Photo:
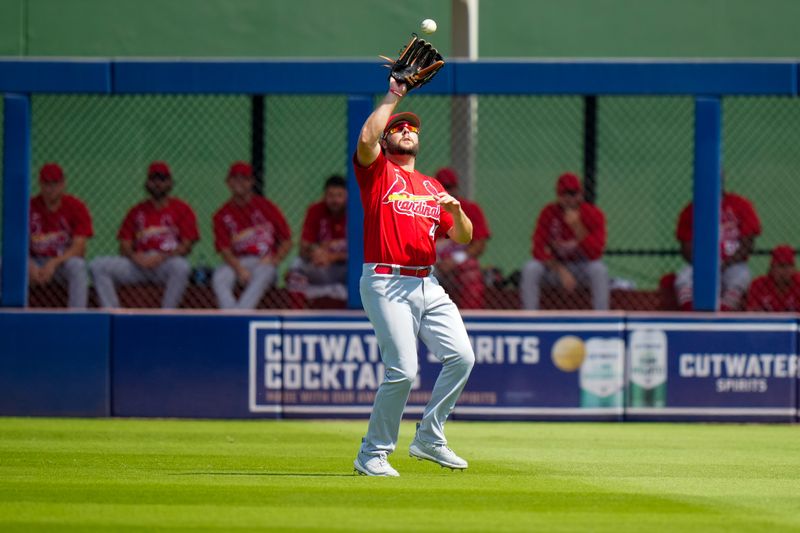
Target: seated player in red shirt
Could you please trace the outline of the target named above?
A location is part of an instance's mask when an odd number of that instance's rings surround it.
[[[755,244],[755,239],[761,232],[761,223],[753,205],[749,200],[739,195],[723,191],[721,203],[720,240],[721,271],[720,276],[721,291],[720,306],[721,311],[733,311],[740,310],[743,303],[742,298],[751,280],[751,275],[747,262]],[[680,243],[682,255],[688,264],[677,273],[675,281],[676,296],[681,310],[689,311],[693,309],[693,284],[692,249],[693,227],[693,204],[691,201],[680,213],[675,236]]]
[[[75,196],[65,193],[65,176],[62,168],[57,163],[49,163],[42,166],[39,174],[40,194],[31,199],[29,218],[30,232],[29,281],[31,285],[41,285],[53,282],[68,286],[68,306],[72,308],[87,308],[88,292],[88,275],[84,257],[88,239],[93,236],[92,220],[89,211],[84,202]]]
[[[120,307],[119,299],[115,288],[115,284],[128,285],[148,282],[166,285],[162,300],[162,308],[178,308],[188,282],[191,268],[186,257],[199,237],[195,213],[189,204],[170,195],[173,185],[172,174],[167,164],[157,160],[149,166],[145,186],[149,198],[137,204],[129,210],[117,234],[120,245],[120,257],[99,257],[91,262],[90,268],[100,303],[103,307]]]
[[[795,251],[790,245],[780,245],[773,248],[770,268],[768,274],[756,278],[751,284],[748,291],[746,307],[747,311],[786,312],[800,312],[800,275],[795,268]]]
[[[436,240],[437,258],[434,274],[460,309],[483,309],[485,286],[479,260],[485,250],[487,242],[491,235],[484,213],[478,204],[467,199],[459,194],[459,179],[454,169],[446,167],[437,171],[435,177],[449,194],[458,199],[463,210],[473,223],[473,236],[470,244],[461,244],[443,236]]]
[[[556,187],[557,201],[546,205],[539,214],[532,239],[532,259],[522,269],[520,283],[520,294],[523,309],[535,310],[539,308],[540,284],[559,286],[569,293],[579,285],[588,285],[591,290],[593,309],[598,310],[608,310],[610,294],[608,270],[601,258],[605,247],[607,234],[605,215],[600,209],[584,200],[582,185],[578,176],[566,172],[558,178]]]
[[[301,299],[312,299],[324,297],[347,301],[347,263],[348,251],[346,223],[347,190],[345,178],[334,174],[325,181],[323,199],[310,205],[307,210],[304,220],[300,244],[299,256],[294,261],[288,275],[288,287],[291,292],[299,295]]]
[[[215,270],[211,281],[220,309],[255,309],[267,289],[275,283],[278,266],[291,248],[291,231],[281,210],[273,202],[253,192],[254,178],[251,165],[240,161],[232,164],[227,175],[226,182],[233,196],[212,216],[216,248],[225,262]],[[237,283],[245,287],[238,300],[234,297],[234,287]]]

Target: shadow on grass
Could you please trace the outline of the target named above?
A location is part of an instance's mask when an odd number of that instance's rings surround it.
[[[232,472],[210,471],[196,471],[194,472],[180,472],[167,474],[175,476],[199,476],[203,475],[214,476],[273,476],[296,477],[352,477],[354,473],[332,473],[286,472]]]

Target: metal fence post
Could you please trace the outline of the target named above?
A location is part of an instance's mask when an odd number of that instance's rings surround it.
[[[359,189],[355,176],[352,160],[357,148],[358,139],[362,126],[373,110],[373,99],[367,95],[348,96],[347,107],[347,131],[348,139],[347,150],[347,188],[348,192],[347,215],[348,267],[348,309],[361,309],[362,305],[359,288],[359,284],[364,256],[363,251],[364,234],[363,229],[363,211]]]
[[[4,307],[25,307],[27,303],[28,271],[28,225],[30,194],[31,144],[31,113],[29,96],[21,94],[5,94],[4,99],[3,148],[3,196],[2,278],[0,282],[1,297],[0,304]]]
[[[720,214],[722,193],[721,186],[721,102],[719,97],[698,97],[695,101],[695,128],[693,206],[693,233],[692,248],[693,270],[693,293],[694,309],[700,311],[715,311],[719,309],[720,263]]]

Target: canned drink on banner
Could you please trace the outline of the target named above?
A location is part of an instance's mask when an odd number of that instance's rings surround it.
[[[621,407],[623,399],[624,343],[621,338],[609,338],[593,337],[586,340],[586,356],[580,368],[579,377],[581,392],[581,407],[589,408],[602,407]]]
[[[629,344],[629,367],[628,406],[633,407],[666,407],[667,372],[667,340],[665,332],[660,330],[635,330],[630,333]]]

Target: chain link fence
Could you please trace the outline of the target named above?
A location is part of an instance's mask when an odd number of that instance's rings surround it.
[[[445,165],[472,169],[471,175],[461,175],[463,193],[482,207],[492,235],[480,260],[485,291],[485,309],[520,309],[519,272],[531,257],[531,238],[540,209],[556,199],[555,182],[566,171],[586,178],[595,203],[606,215],[608,238],[603,259],[611,279],[611,309],[650,310],[670,307],[658,287],[663,277],[683,266],[674,233],[679,212],[692,196],[694,99],[690,97],[597,97],[595,124],[587,124],[587,100],[577,96],[476,96],[471,143],[463,147],[453,135],[454,105],[450,96],[412,96],[399,110],[412,110],[423,119],[417,168],[430,176]],[[323,182],[330,174],[346,174],[351,155],[347,153],[346,96],[267,96],[256,118],[250,96],[77,96],[37,95],[33,97],[33,194],[39,193],[36,174],[44,162],[58,162],[65,170],[68,192],[84,199],[92,214],[95,234],[88,246],[87,259],[119,253],[116,233],[128,209],[143,199],[147,165],[154,160],[166,160],[174,173],[174,195],[187,201],[196,211],[201,238],[189,257],[193,268],[192,281],[184,296],[182,307],[216,307],[216,302],[208,283],[209,271],[222,262],[213,247],[212,215],[230,196],[224,180],[231,161],[258,159],[263,170],[263,193],[282,209],[292,230],[294,249],[282,266],[281,275],[295,256],[306,207],[321,197]],[[723,103],[723,161],[726,189],[750,198],[762,219],[763,231],[750,264],[754,276],[767,272],[769,250],[778,243],[793,243],[799,216],[794,197],[800,189],[793,175],[800,164],[797,144],[800,103],[795,98],[724,98]],[[552,287],[541,292],[542,309],[590,309],[590,294],[581,288],[572,294]],[[132,307],[158,306],[160,286],[120,288],[121,304]],[[64,289],[51,285],[31,288],[32,306],[65,306]],[[289,307],[282,274],[275,289],[268,292],[260,307]],[[264,137],[253,136],[253,124],[264,124]],[[91,290],[90,307],[98,304]]]

